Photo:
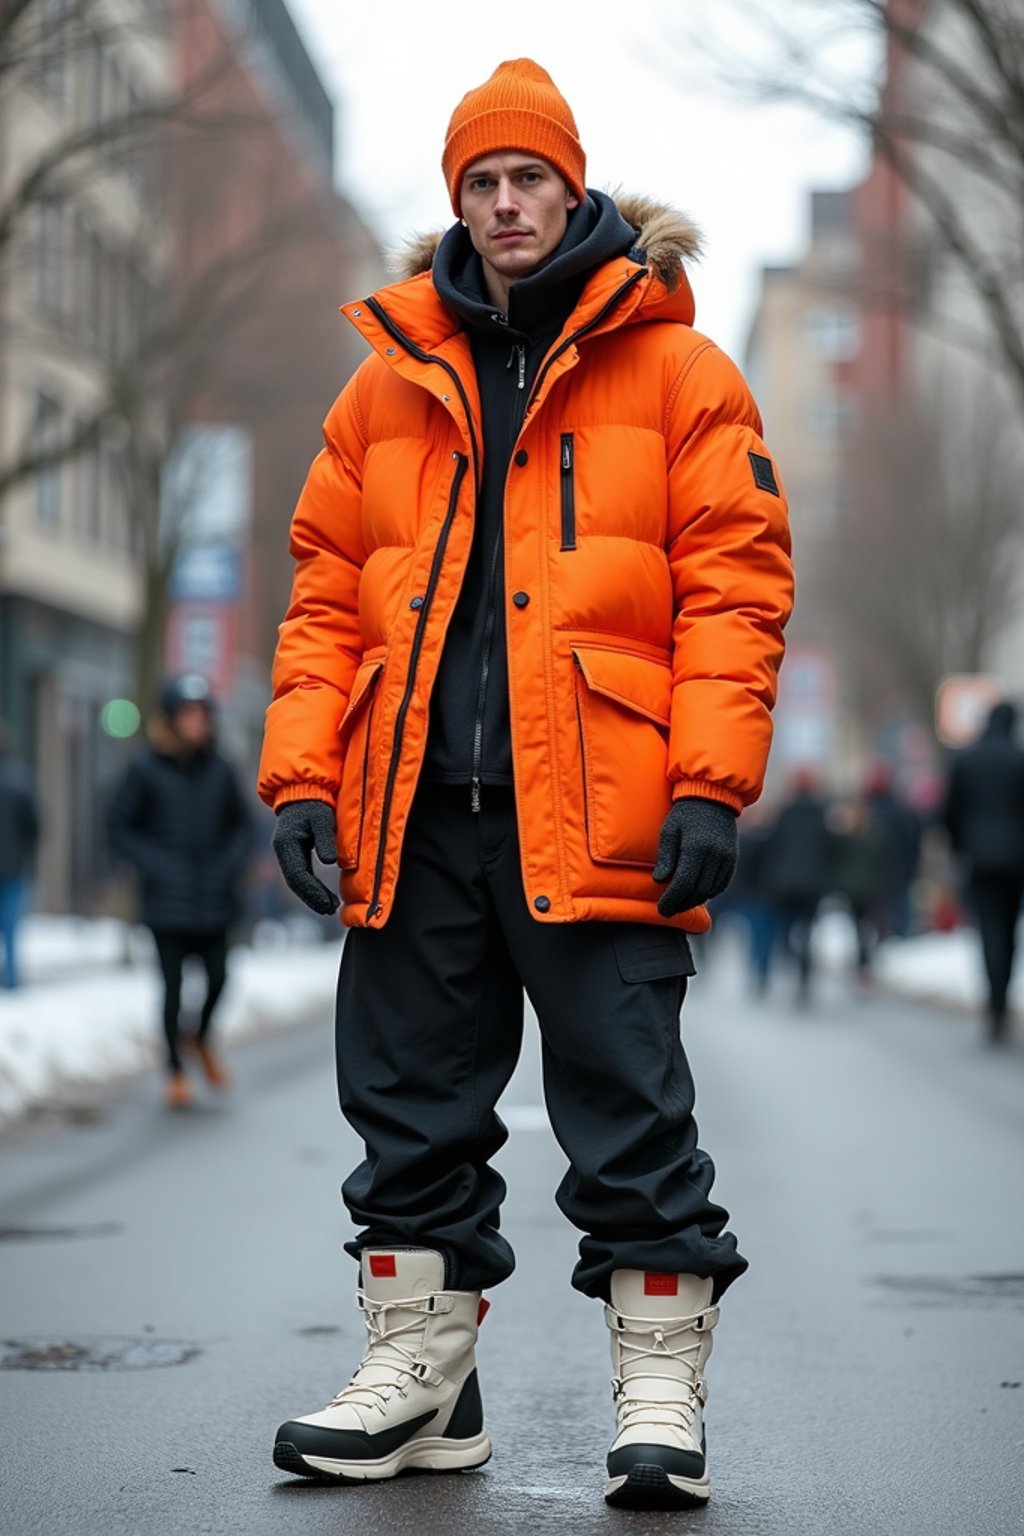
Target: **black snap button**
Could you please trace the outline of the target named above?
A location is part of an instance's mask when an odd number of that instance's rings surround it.
[[[519,449],[514,456],[514,462],[519,467],[525,466],[528,461],[529,455],[525,449]]]
[[[409,605],[411,609],[416,610],[420,609],[423,605],[425,599],[421,596],[417,595],[411,600]]]
[[[523,591],[517,591],[513,596],[513,602],[516,607],[521,609],[526,607],[530,601],[529,594]]]
[[[537,910],[541,912],[546,912],[550,910],[551,904],[550,899],[546,896],[542,895],[535,898],[534,905]]]

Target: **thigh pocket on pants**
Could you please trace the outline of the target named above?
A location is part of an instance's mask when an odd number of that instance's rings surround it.
[[[691,977],[696,972],[689,943],[684,933],[678,930],[642,924],[617,924],[613,930],[613,941],[618,967],[623,980],[628,983],[639,983],[675,977]]]

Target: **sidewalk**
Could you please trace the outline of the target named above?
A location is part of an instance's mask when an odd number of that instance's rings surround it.
[[[149,935],[143,930],[128,930],[118,921],[34,916],[23,925],[21,950],[25,983],[15,992],[0,991],[0,1130],[40,1107],[60,1100],[71,1093],[156,1067],[162,1059],[158,978]],[[268,926],[258,934],[256,948],[236,947],[229,953],[228,984],[216,1018],[219,1035],[226,1043],[298,1024],[319,1012],[331,1019],[341,943],[327,943]],[[189,982],[186,977],[185,1004],[189,1006]]]

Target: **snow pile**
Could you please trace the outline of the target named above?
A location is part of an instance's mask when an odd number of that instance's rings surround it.
[[[23,953],[27,984],[12,992],[0,991],[0,1126],[75,1089],[103,1083],[155,1066],[162,1060],[159,982],[149,937],[115,922],[35,918],[27,925]],[[228,984],[216,1016],[218,1032],[228,1042],[297,1023],[319,1014],[331,1018],[339,962],[340,944],[290,939],[279,929],[268,929],[257,936],[256,948],[234,948],[229,955]],[[185,977],[185,1010],[203,994],[200,984]]]

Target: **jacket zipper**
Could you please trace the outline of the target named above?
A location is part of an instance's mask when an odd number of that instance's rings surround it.
[[[527,409],[537,400],[547,373],[557,358],[584,336],[601,324],[626,293],[648,274],[647,267],[641,267],[629,277],[609,299],[593,319],[566,338],[545,360],[534,383]]]
[[[579,742],[581,755],[582,789],[585,831],[588,847],[590,846],[590,824],[586,744],[580,693],[580,686],[578,680],[575,690],[575,701]],[[574,667],[579,678],[586,679],[578,655],[573,652]]]
[[[560,456],[561,478],[561,492],[562,550],[576,550],[574,449],[574,433],[562,433],[561,438]]]
[[[503,541],[504,495],[503,497],[502,520],[493,546],[488,576],[487,605],[480,675],[474,724],[471,784],[471,812],[480,813],[482,800],[482,757],[485,709],[491,662],[491,651],[496,620],[496,587]],[[514,348],[518,365],[517,388],[513,442],[518,438],[525,412],[526,345],[518,342]]]
[[[405,689],[396,717],[395,733],[385,786],[373,886],[367,912],[368,919],[372,919],[379,910],[379,895],[387,843],[387,832],[407,713],[411,700],[423,638],[462,484],[469,462],[465,454],[456,454],[456,468],[450,491],[447,510],[432,562],[423,604],[419,610],[411,651]],[[474,469],[474,481],[478,487],[480,457],[470,404],[459,373],[448,361],[419,347],[398,327],[384,308],[372,296],[365,303],[388,333],[418,360],[441,366],[451,378],[464,408],[470,437]]]
[[[487,618],[485,624],[484,647],[474,729],[471,787],[471,809],[475,814],[481,810],[482,756],[485,705],[490,666],[490,652],[495,621],[495,595],[498,564],[502,541],[502,529],[496,540],[489,573]],[[525,400],[525,382],[526,360],[525,345],[517,344],[515,348],[518,358],[518,390],[524,392],[522,405],[517,405],[514,439],[518,438],[526,412],[538,395],[544,376],[556,358],[570,346],[602,322],[620,300],[646,273],[646,268],[641,268],[621,285],[592,320],[574,332],[553,352],[545,359],[529,399]],[[571,545],[565,546],[564,479],[563,482],[563,547],[575,548],[575,533]],[[570,472],[572,465],[572,451],[570,434]],[[565,449],[563,436],[563,462]]]
[[[422,606],[419,610],[411,649],[405,689],[396,716],[394,740],[385,786],[373,887],[367,914],[369,918],[376,916],[386,850],[386,836],[400,756],[406,718],[414,689],[416,672],[425,632],[426,622],[431,608],[451,526],[456,512],[460,490],[469,462],[467,455],[456,454],[457,462],[450,490],[446,514],[435,550]]]
[[[480,457],[470,403],[460,376],[454,366],[444,359],[421,348],[402,331],[375,298],[371,297],[364,302],[392,337],[399,341],[402,346],[420,361],[438,365],[450,376],[458,393],[465,412],[471,443],[475,480],[479,482]]]

